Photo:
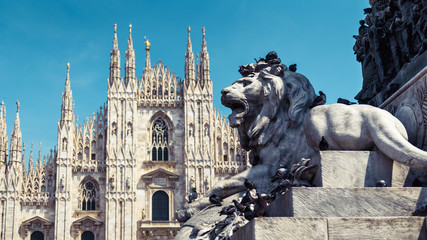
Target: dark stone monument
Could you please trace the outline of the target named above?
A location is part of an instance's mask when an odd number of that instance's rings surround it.
[[[358,35],[354,35],[356,42],[353,48],[357,61],[361,62],[362,66],[363,84],[362,89],[355,98],[360,103],[378,106],[383,102],[426,66],[427,62],[427,56],[425,53],[427,46],[427,0],[377,0],[375,1],[370,1],[371,7],[363,10],[366,15],[365,19],[360,21],[360,25]]]

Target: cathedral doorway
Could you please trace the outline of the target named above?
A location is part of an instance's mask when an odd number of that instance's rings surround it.
[[[152,221],[169,221],[169,198],[167,193],[163,191],[158,191],[153,194],[152,199]]]
[[[83,232],[81,236],[81,240],[93,240],[95,239],[94,234],[90,231],[87,231]]]
[[[44,235],[43,233],[39,231],[36,231],[31,234],[31,238],[29,239],[34,240],[44,240]]]

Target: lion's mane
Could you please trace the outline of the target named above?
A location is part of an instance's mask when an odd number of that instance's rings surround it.
[[[287,165],[301,159],[289,159],[290,157],[297,158],[295,148],[303,147],[307,147],[303,131],[302,123],[307,112],[316,95],[312,86],[307,78],[301,74],[290,71],[284,64],[275,64],[269,65],[265,64],[262,68],[258,69],[260,74],[253,74],[254,78],[262,83],[262,107],[260,110],[248,109],[249,113],[256,116],[252,122],[247,122],[238,127],[240,140],[242,147],[252,151],[252,155],[260,155],[259,151],[269,146],[274,147],[280,150],[280,160]],[[304,153],[308,150],[303,150],[299,153]],[[259,111],[255,113],[252,111]]]

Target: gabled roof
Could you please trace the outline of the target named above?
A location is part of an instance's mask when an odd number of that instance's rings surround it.
[[[180,176],[176,174],[166,170],[162,168],[159,168],[155,170],[150,172],[143,175],[142,176],[143,179],[150,179],[154,177],[152,176],[163,174],[161,175],[165,175],[170,179],[178,179],[179,177]]]
[[[41,221],[44,225],[48,226],[53,224],[52,222],[45,218],[38,216],[34,216],[36,217],[33,217],[29,219],[22,222],[22,225],[31,225],[31,223],[37,221]]]
[[[86,221],[90,221],[94,222],[94,225],[102,225],[103,223],[103,222],[97,219],[90,216],[86,216],[84,217],[79,219],[73,222],[72,225],[81,225],[82,222]]]

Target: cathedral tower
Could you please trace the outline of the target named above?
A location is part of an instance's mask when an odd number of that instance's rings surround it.
[[[19,101],[16,101],[17,107],[16,116],[14,124],[14,128],[11,135],[10,142],[9,162],[7,166],[6,175],[7,191],[9,195],[6,201],[6,205],[1,207],[7,212],[8,217],[13,219],[18,218],[20,210],[20,194],[22,190],[22,177],[23,173],[22,152],[22,134],[20,128],[20,124],[19,111],[20,105]],[[18,239],[19,227],[18,222],[14,221],[11,222],[3,221],[4,228],[4,233],[5,239],[12,239],[10,240]]]
[[[113,48],[111,52],[110,73],[108,87],[107,110],[108,117],[107,130],[106,178],[107,182],[106,191],[106,226],[105,239],[136,239],[136,222],[133,211],[135,203],[135,196],[136,184],[135,172],[136,170],[134,125],[137,108],[137,86],[135,74],[135,56],[131,34],[132,26],[129,26],[129,33],[128,46],[126,54],[125,80],[120,79],[120,52],[118,48],[117,30],[117,26],[115,23],[114,28]]]
[[[191,30],[189,26],[188,31],[187,50],[185,54],[185,63],[184,98],[185,126],[186,138],[187,141],[185,146],[186,150],[186,190],[187,194],[194,186],[199,193],[205,194],[209,188],[213,180],[211,177],[214,176],[214,152],[213,141],[211,132],[212,130],[214,116],[212,90],[212,82],[210,78],[209,61],[209,55],[207,49],[207,45],[205,37],[205,28],[202,29],[202,50],[200,54],[200,58],[197,63],[197,74],[194,69],[194,55],[191,42],[190,33]]]

